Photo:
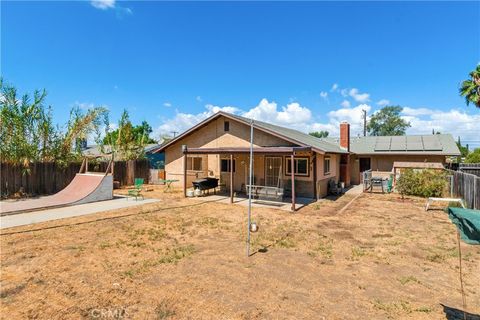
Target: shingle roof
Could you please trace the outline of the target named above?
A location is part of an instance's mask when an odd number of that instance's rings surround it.
[[[275,125],[268,123],[256,120],[254,120],[254,126],[265,130],[274,132],[278,135],[283,136],[291,140],[298,141],[301,145],[310,146],[315,149],[326,152],[335,153],[347,153],[347,151],[339,146],[338,144],[323,140],[302,132],[297,130]],[[229,116],[237,119],[243,122],[249,123],[251,120],[247,118],[241,116],[230,114],[226,114]]]
[[[460,152],[451,134],[436,134],[434,135],[417,135],[395,136],[378,136],[356,137],[352,137],[350,143],[350,151],[357,154],[423,154],[446,155],[460,155]],[[338,143],[338,138],[326,138],[325,140],[331,143]]]

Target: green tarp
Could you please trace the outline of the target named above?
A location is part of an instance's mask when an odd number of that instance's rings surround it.
[[[480,245],[480,210],[476,210],[466,209],[454,207],[449,207],[448,210],[449,217],[459,230],[461,235],[461,239],[466,243]]]

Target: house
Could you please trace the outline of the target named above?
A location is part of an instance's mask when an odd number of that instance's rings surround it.
[[[159,169],[163,169],[164,163],[164,153],[152,153],[163,145],[161,144],[148,144],[144,146],[145,158],[149,159],[151,168]],[[99,145],[90,145],[85,147],[82,151],[82,155],[85,157],[90,157],[104,159],[110,159],[112,151],[110,146],[108,145],[103,146],[103,153]]]
[[[460,154],[452,136],[448,134],[421,136],[367,137],[350,137],[350,125],[345,122],[340,124],[340,138],[320,139],[299,131],[255,120],[253,124],[254,130],[253,146],[254,158],[254,185],[274,187],[284,189],[286,195],[293,198],[298,197],[319,198],[327,195],[329,180],[344,182],[346,186],[360,183],[361,172],[370,169],[378,171],[392,171],[394,161],[431,162],[444,163],[447,156]],[[248,179],[250,140],[250,119],[225,112],[218,112],[160,147],[151,152],[165,152],[165,163],[166,179],[179,180],[174,184],[185,189],[192,186],[192,181],[200,177],[217,177],[225,188],[234,192],[245,192]]]

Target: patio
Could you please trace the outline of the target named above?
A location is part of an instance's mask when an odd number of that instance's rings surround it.
[[[193,197],[188,199],[199,201],[206,201],[217,202],[221,203],[228,204],[232,203],[238,205],[248,207],[248,196],[240,194],[233,197],[233,202],[230,195],[224,194],[206,194],[208,195],[197,197]],[[286,198],[282,201],[278,201],[266,199],[252,199],[252,207],[271,208],[278,209],[286,211],[292,211],[292,202],[290,198]],[[314,199],[308,198],[297,197],[295,203],[295,211],[300,209],[315,201]]]

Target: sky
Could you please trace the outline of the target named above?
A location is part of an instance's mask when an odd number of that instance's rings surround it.
[[[433,130],[451,134],[474,147],[480,147],[480,109],[466,105],[458,90],[460,84],[480,61],[480,2],[191,2],[129,1],[97,0],[93,1],[55,1],[47,2],[1,1],[1,76],[22,94],[45,88],[48,92],[47,103],[53,107],[55,122],[63,124],[67,121],[70,109],[77,105],[84,109],[94,106],[106,106],[110,111],[110,122],[115,125],[124,109],[128,110],[134,124],[147,120],[154,129],[154,138],[183,131],[216,112],[222,110],[305,131],[329,130],[331,136],[338,136],[340,121],[351,122],[353,136],[361,133],[362,109],[367,110],[369,116],[387,104],[404,106],[402,116],[412,124],[407,134],[431,134]]]

